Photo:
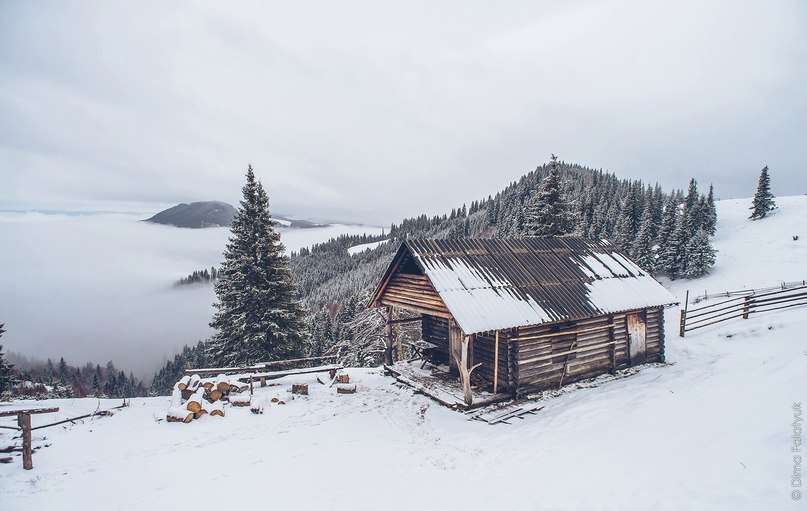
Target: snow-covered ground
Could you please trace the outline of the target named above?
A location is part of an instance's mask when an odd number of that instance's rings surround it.
[[[397,386],[376,370],[347,370],[359,387],[356,395],[342,395],[308,377],[312,394],[281,406],[267,404],[263,415],[254,415],[245,409],[230,409],[224,418],[208,417],[186,424],[162,422],[170,398],[139,399],[113,416],[35,432],[35,445],[50,444],[34,453],[34,471],[23,471],[18,458],[11,465],[0,465],[0,510],[74,508],[91,509],[234,509],[257,506],[298,509],[566,509],[580,510],[801,509],[804,503],[791,500],[793,402],[807,402],[807,312],[806,308],[767,314],[699,330],[682,339],[677,336],[677,309],[667,312],[667,366],[644,368],[631,377],[611,380],[596,387],[565,392],[545,401],[545,408],[533,416],[494,426],[475,421]],[[807,213],[807,197],[779,198],[780,210],[771,218],[755,223],[744,222],[748,201],[719,203],[718,262],[713,275],[696,281],[676,281],[669,287],[680,297],[687,288],[717,290],[770,285],[778,281],[804,278],[804,242],[791,240]],[[58,415],[34,417],[35,425],[96,409],[96,400],[47,401],[62,407]],[[259,390],[264,400],[291,383]],[[0,448],[12,441],[10,432],[0,428]]]

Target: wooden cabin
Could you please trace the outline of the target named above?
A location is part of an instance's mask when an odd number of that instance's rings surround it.
[[[561,238],[405,240],[377,286],[370,307],[387,309],[388,364],[393,353],[391,324],[401,321],[395,310],[410,311],[421,322],[422,338],[429,345],[429,361],[456,369],[463,338],[468,337],[468,365],[482,364],[474,373],[494,394],[506,392],[512,395],[523,395],[639,364],[664,360],[664,306],[677,304],[677,299],[608,241],[565,237]]]

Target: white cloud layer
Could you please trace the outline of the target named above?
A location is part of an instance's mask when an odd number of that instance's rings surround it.
[[[214,291],[211,285],[171,286],[175,281],[194,271],[219,265],[229,232],[226,228],[186,229],[141,222],[133,215],[94,215],[86,216],[46,215],[35,213],[0,213],[0,321],[7,331],[0,340],[5,349],[42,359],[64,357],[70,364],[81,365],[88,361],[102,364],[111,359],[121,368],[149,378],[165,356],[170,358],[185,344],[193,344],[213,333],[208,325],[213,313]],[[382,229],[356,226],[336,225],[324,228],[280,230],[287,250],[294,250],[343,234],[377,233]]]

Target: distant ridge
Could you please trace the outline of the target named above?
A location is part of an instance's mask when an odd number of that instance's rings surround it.
[[[235,208],[230,204],[219,201],[201,201],[188,204],[182,203],[162,211],[144,221],[186,228],[230,227],[235,213]],[[320,227],[330,225],[299,219],[291,219],[276,214],[274,218],[281,227],[296,228],[302,229]]]
[[[234,207],[228,203],[217,201],[201,201],[188,204],[182,203],[160,212],[145,221],[149,222],[186,228],[230,227],[235,213]]]

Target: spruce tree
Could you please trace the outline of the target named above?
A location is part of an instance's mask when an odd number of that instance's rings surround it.
[[[704,228],[710,236],[713,236],[716,232],[717,215],[714,194],[713,185],[710,184],[709,191],[706,201],[706,220]]]
[[[770,190],[770,179],[767,166],[764,166],[760,174],[757,190],[753,199],[751,208],[752,212],[750,219],[755,220],[763,218],[777,207],[774,200],[774,196]]]
[[[640,228],[635,241],[632,247],[632,254],[636,263],[642,268],[652,275],[655,271],[655,254],[653,248],[653,203],[647,202],[644,211]]]
[[[682,276],[689,278],[696,278],[707,274],[709,269],[715,262],[715,252],[709,242],[709,233],[704,229],[700,229],[691,239],[688,243],[686,249],[686,262],[684,270],[682,272]]]
[[[686,258],[686,246],[688,238],[686,232],[685,219],[683,215],[676,215],[675,226],[662,248],[658,262],[658,268],[674,280],[680,276],[685,272]]]
[[[560,176],[557,158],[553,153],[551,160],[549,173],[543,182],[540,192],[527,201],[524,214],[524,235],[530,237],[562,236],[570,233],[573,229],[571,215],[560,189]]]
[[[0,343],[0,395],[2,395],[5,391],[10,390],[14,380],[13,381],[12,373],[13,365],[6,363],[5,357],[3,353],[3,347]],[[0,324],[0,338],[5,331],[4,328],[4,324]]]
[[[304,338],[303,311],[289,266],[289,261],[269,210],[269,199],[260,182],[256,181],[252,167],[248,166],[246,183],[242,189],[243,198],[232,222],[231,233],[224,255],[224,260],[218,272],[215,290],[217,296],[216,311],[210,325],[217,331],[208,344],[208,355],[212,363],[220,365],[246,364],[267,360],[278,360],[302,355]]]
[[[684,223],[686,231],[686,238],[687,242],[705,225],[705,211],[702,210],[706,203],[701,201],[701,197],[697,189],[697,182],[693,177],[690,182],[689,187],[684,206]]]

